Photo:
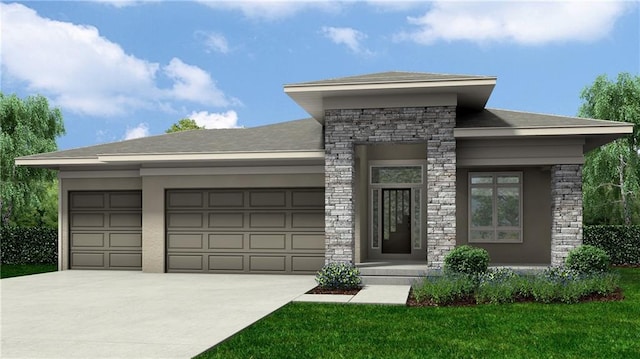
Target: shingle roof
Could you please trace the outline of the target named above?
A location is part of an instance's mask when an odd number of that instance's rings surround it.
[[[467,75],[453,74],[423,73],[417,72],[401,72],[392,71],[385,72],[345,77],[329,79],[317,81],[289,84],[284,86],[308,86],[325,85],[348,84],[382,83],[405,82],[426,82],[449,81],[461,80],[480,79],[496,79],[492,76]]]
[[[320,151],[324,150],[322,125],[313,119],[298,120],[251,128],[196,130],[161,135],[80,148],[21,157],[27,159],[50,159],[89,158],[101,155],[126,154],[154,154],[264,152],[293,151]],[[625,123],[515,111],[494,109],[485,109],[481,111],[466,111],[462,109],[458,111],[456,128],[464,129],[477,128],[587,127],[629,125]]]
[[[294,151],[311,151],[324,150],[323,142],[322,125],[312,118],[250,128],[196,130],[173,133],[67,150],[34,155],[23,157],[31,159],[82,158],[111,154],[155,154],[190,153],[245,152]]]
[[[496,109],[485,109],[481,111],[468,111],[460,110],[457,115],[456,128],[504,128],[559,127],[615,126],[618,124],[623,127],[628,123],[573,117],[516,111]]]

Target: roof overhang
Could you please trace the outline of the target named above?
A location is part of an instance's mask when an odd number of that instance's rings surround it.
[[[620,138],[633,133],[634,124],[622,122],[611,122],[607,125],[597,126],[579,126],[517,127],[518,128],[504,127],[470,128],[454,128],[454,137],[457,139],[482,139],[505,138],[528,137],[551,136],[584,137],[585,141],[584,149],[584,153]]]
[[[154,154],[100,154],[94,157],[76,158],[36,158],[22,157],[15,160],[16,165],[57,169],[63,166],[85,166],[108,165],[123,165],[157,163],[169,163],[200,162],[206,161],[211,162],[246,161],[268,161],[273,160],[282,161],[295,160],[293,161],[310,160],[324,160],[324,151],[275,151],[273,152],[228,152],[206,153],[176,153]]]
[[[472,109],[483,109],[487,102],[496,83],[496,77],[484,77],[482,78],[466,78],[428,81],[380,81],[349,83],[350,82],[325,84],[317,83],[290,84],[284,86],[285,93],[317,120],[324,123],[324,110],[333,109],[403,107],[437,106],[455,105]]]

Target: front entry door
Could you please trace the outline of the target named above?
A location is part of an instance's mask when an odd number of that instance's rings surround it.
[[[381,252],[387,254],[411,254],[411,218],[412,220],[411,210],[412,206],[411,201],[411,189],[397,189],[382,189],[382,248]]]

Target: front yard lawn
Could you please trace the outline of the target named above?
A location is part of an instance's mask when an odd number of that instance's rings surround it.
[[[57,264],[2,264],[0,267],[0,278],[6,278],[34,274],[57,271]]]
[[[291,303],[210,350],[201,354],[196,358],[593,358],[631,358],[640,357],[640,268],[620,268],[621,282],[625,297],[624,301],[563,304],[520,303],[501,305],[483,305],[463,307],[430,307],[416,308],[387,306]]]

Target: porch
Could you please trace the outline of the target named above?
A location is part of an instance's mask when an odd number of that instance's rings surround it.
[[[429,268],[426,261],[404,260],[389,260],[387,261],[369,261],[356,264],[361,274],[363,280],[363,284],[406,285],[407,284],[411,285],[420,279],[431,276],[437,276],[442,274],[442,270]],[[519,264],[506,264],[492,264],[488,268],[510,268],[519,273],[528,274],[539,272],[549,267],[549,264],[529,264],[525,265]]]

